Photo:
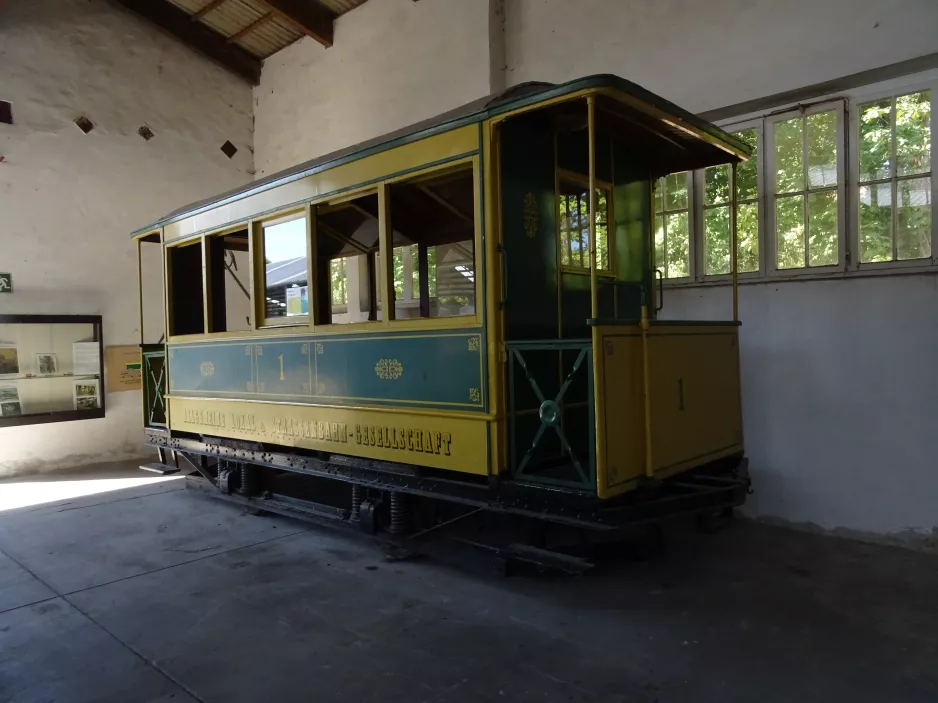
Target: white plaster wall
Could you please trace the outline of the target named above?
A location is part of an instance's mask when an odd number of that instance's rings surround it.
[[[334,46],[326,49],[308,37],[265,60],[260,84],[255,90],[255,159],[258,178],[312,158],[376,137],[465,104],[490,92],[489,24],[491,13],[491,0],[371,0],[336,21]]]
[[[742,285],[739,290],[741,368],[745,441],[756,492],[745,505],[749,514],[820,526],[909,537],[911,532],[928,533],[938,526],[938,474],[935,469],[938,452],[938,362],[938,276],[925,275]],[[730,288],[666,289],[663,316],[669,319],[732,319]]]
[[[938,2],[927,0],[653,0],[507,0],[506,9],[507,83],[512,85],[531,80],[560,82],[595,73],[614,73],[631,80],[696,113],[832,79],[938,51]]]
[[[0,124],[0,270],[13,272],[15,293],[0,296],[0,313],[103,314],[106,345],[138,343],[137,273],[136,254],[128,233],[184,204],[239,185],[253,178],[251,87],[106,0],[34,0],[0,4],[0,100],[12,101],[15,125]],[[139,391],[108,394],[106,419],[0,429],[0,475],[136,457],[143,454]],[[86,136],[72,122],[79,114],[87,115],[97,126]],[[228,139],[240,150],[231,161],[219,149]],[[145,123],[156,136],[147,142],[135,133]]]

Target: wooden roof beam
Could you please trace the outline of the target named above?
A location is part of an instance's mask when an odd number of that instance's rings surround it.
[[[236,42],[274,19],[274,14],[271,12],[264,15],[227,38],[226,42],[231,43]]]
[[[193,22],[189,14],[172,4],[163,0],[114,0],[120,5],[142,17],[183,43],[243,78],[253,85],[259,85],[261,70],[261,61],[240,47],[229,43],[221,36],[200,22]]]
[[[191,15],[191,21],[198,21],[208,14],[216,9],[228,0],[211,0],[206,6]]]
[[[302,30],[306,35],[311,37],[326,47],[332,47],[334,38],[333,23],[336,17],[333,12],[314,0],[256,0],[261,4],[269,8],[271,12],[292,23]]]

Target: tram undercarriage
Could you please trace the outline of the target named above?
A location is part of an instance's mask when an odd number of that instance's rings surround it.
[[[614,501],[600,501],[594,496],[506,479],[454,480],[417,467],[314,452],[288,453],[259,444],[209,436],[181,437],[147,430],[147,441],[158,450],[160,461],[141,468],[166,473],[187,472],[187,487],[252,508],[320,524],[351,527],[377,537],[397,555],[423,554],[461,561],[484,555],[500,564],[518,563],[576,574],[590,568],[600,550],[604,555],[612,545],[627,545],[638,535],[657,537],[663,524],[682,518],[693,518],[705,532],[716,528],[744,503],[750,488],[747,459],[741,456],[726,457],[671,479],[651,481]]]

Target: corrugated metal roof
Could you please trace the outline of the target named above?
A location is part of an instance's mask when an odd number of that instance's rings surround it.
[[[341,15],[352,10],[366,2],[366,0],[319,0],[320,4],[331,10],[337,15]]]
[[[224,0],[198,20],[224,37],[229,39],[247,27],[270,14],[269,8],[254,0]],[[262,59],[266,58],[304,36],[305,32],[295,24],[279,16],[273,16],[234,42],[256,57]],[[338,16],[358,7],[368,0],[308,0],[319,4]],[[190,15],[195,14],[213,4],[216,0],[167,0]]]
[[[265,58],[303,37],[304,33],[298,30],[291,22],[276,17],[240,39],[238,43],[251,53],[260,58]]]

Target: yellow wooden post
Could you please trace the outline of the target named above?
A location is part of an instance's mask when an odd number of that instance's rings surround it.
[[[589,243],[591,306],[591,317],[595,320],[599,318],[599,310],[596,239],[596,180],[595,145],[596,141],[595,128],[595,95],[587,95],[588,134],[589,204]],[[591,334],[593,361],[593,377],[594,427],[596,442],[595,465],[597,490],[601,494],[606,484],[605,469],[605,449],[606,441],[604,428],[603,379],[603,357],[601,353],[601,338],[598,325],[593,325]]]
[[[737,323],[739,319],[738,308],[738,278],[737,233],[737,191],[736,187],[737,167],[737,163],[734,162],[731,167],[732,172],[731,185],[731,200],[729,226],[730,226],[730,250],[732,281],[733,321]]]
[[[643,382],[644,411],[645,455],[645,475],[649,478],[654,478],[654,469],[652,445],[652,430],[651,407],[650,358],[648,344],[648,332],[650,325],[647,304],[642,304],[641,309],[641,317],[640,322],[642,346]]]

